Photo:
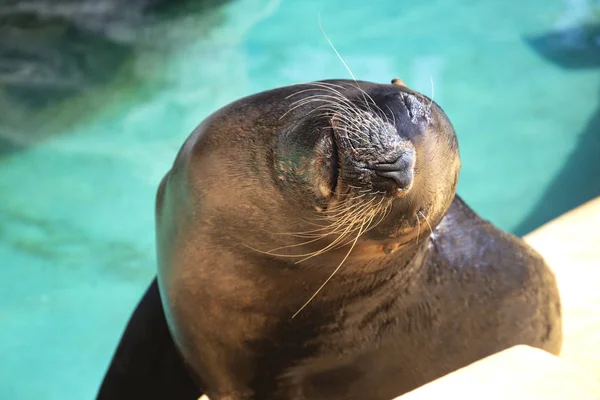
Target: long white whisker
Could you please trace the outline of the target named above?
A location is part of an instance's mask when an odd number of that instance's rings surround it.
[[[431,91],[432,91],[429,105],[427,109],[427,113],[428,115],[431,109],[432,104],[434,100],[435,91],[434,90],[434,82],[432,77],[430,76],[431,87]]]
[[[433,233],[433,229],[426,216],[420,211],[416,214],[421,214],[421,215],[425,220],[430,230],[430,233]]]
[[[349,256],[356,244],[358,240],[362,233],[362,229],[365,223],[364,221],[361,229],[358,233],[352,245],[344,258],[337,267],[323,283],[315,292],[294,314],[291,318],[294,318],[311,302],[326,285],[333,277],[339,270]]]

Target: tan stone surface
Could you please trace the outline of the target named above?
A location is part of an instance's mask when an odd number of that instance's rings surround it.
[[[564,339],[561,358],[580,365],[600,379],[600,197],[599,197],[548,223],[525,237],[525,240],[541,254],[556,274],[561,295]]]
[[[559,400],[600,400],[600,382],[582,368],[552,355],[544,351],[526,346],[516,346],[475,363],[448,375],[400,397],[396,400],[426,400],[449,399],[474,400]]]

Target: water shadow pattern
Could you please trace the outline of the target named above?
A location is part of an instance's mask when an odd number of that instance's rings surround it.
[[[566,161],[563,167],[548,187],[539,202],[528,216],[513,230],[516,235],[523,235],[551,220],[593,198],[600,196],[600,108],[597,108],[589,119],[583,132],[577,134],[579,139],[577,145]],[[525,39],[528,44],[539,54],[549,61],[565,69],[585,69],[600,68],[600,24],[581,26],[557,32],[552,32],[541,36]],[[588,100],[598,102],[598,98]],[[574,134],[569,131],[564,134]]]
[[[124,2],[113,0],[31,0],[27,1],[7,0],[0,5],[0,157],[31,146],[64,131],[97,112],[115,96],[117,91],[122,95],[132,89],[136,89],[156,77],[135,64],[135,55],[140,49],[164,52],[148,70],[161,69],[160,61],[167,59],[168,49],[162,48],[155,27],[178,18],[185,18],[186,14],[208,12],[226,1],[212,0],[133,0]],[[107,88],[111,85],[118,90]]]

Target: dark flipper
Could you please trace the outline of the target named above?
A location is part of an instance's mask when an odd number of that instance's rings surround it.
[[[136,399],[145,400],[159,399],[182,400],[197,400],[203,393],[191,378],[182,359],[178,353],[167,326],[156,279],[154,279],[132,316],[118,346],[98,394],[97,400],[132,400]]]

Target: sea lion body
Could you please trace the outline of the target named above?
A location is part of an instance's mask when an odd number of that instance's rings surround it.
[[[480,219],[455,193],[460,163],[454,130],[441,108],[427,98],[404,87],[349,81],[325,81],[270,90],[232,103],[206,119],[184,144],[173,166],[161,184],[157,199],[158,289],[155,284],[147,296],[160,294],[164,311],[155,309],[162,333],[167,325],[172,339],[151,360],[181,355],[197,389],[214,400],[271,399],[391,399],[452,371],[513,345],[526,344],[557,354],[561,346],[560,301],[554,277],[540,256],[523,242]],[[131,322],[111,366],[100,395],[113,398],[144,392],[152,396],[164,390],[172,398],[191,398],[172,382],[183,377],[179,368],[150,374],[162,377],[144,385],[126,372],[114,373],[115,365],[129,364],[130,371],[151,357],[152,349],[136,344]]]

